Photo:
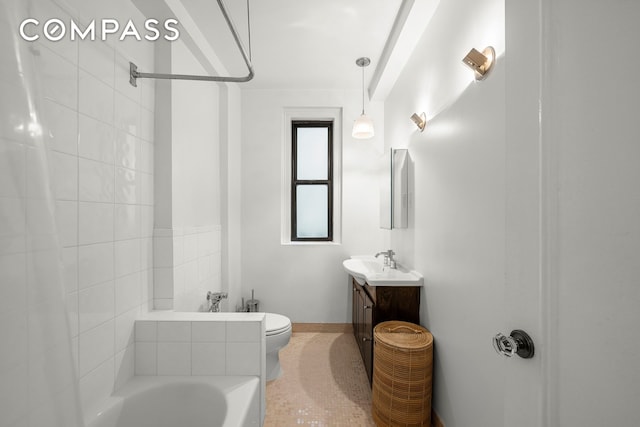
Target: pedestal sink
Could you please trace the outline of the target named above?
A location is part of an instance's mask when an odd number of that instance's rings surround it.
[[[423,282],[423,276],[419,273],[413,270],[409,270],[399,265],[394,269],[383,265],[382,261],[372,256],[352,256],[351,258],[343,261],[343,267],[358,283],[362,285],[366,282],[371,286],[422,286]]]

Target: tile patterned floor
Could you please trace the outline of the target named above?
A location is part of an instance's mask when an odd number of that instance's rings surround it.
[[[352,333],[303,332],[294,332],[288,346],[279,352],[283,374],[280,378],[267,384],[266,398],[267,404],[264,427],[285,427],[303,425],[322,427],[366,427],[375,426],[371,414],[371,389]]]

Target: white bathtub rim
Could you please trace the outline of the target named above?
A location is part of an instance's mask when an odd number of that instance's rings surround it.
[[[126,398],[165,385],[180,383],[209,384],[221,390],[225,396],[225,403],[227,407],[227,413],[223,427],[235,427],[255,424],[246,418],[251,414],[251,406],[256,405],[258,417],[260,419],[260,377],[256,376],[135,376],[109,397],[87,411],[84,417],[85,426],[91,427],[101,415],[113,410],[120,412]],[[244,414],[240,420],[229,415],[237,415]],[[247,392],[251,392],[252,400],[246,398]],[[254,425],[260,425],[260,421]]]

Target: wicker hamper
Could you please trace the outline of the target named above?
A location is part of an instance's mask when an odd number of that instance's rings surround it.
[[[388,321],[378,324],[374,329],[374,358],[372,396],[372,414],[377,426],[396,426],[401,427],[430,426],[431,416],[433,351],[433,336],[428,330],[421,326],[412,323],[400,321]]]

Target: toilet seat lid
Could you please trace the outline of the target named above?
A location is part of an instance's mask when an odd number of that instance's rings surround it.
[[[279,314],[269,313],[265,313],[266,315],[265,323],[266,335],[271,335],[280,333],[285,331],[291,327],[291,322],[289,318],[285,316]]]

